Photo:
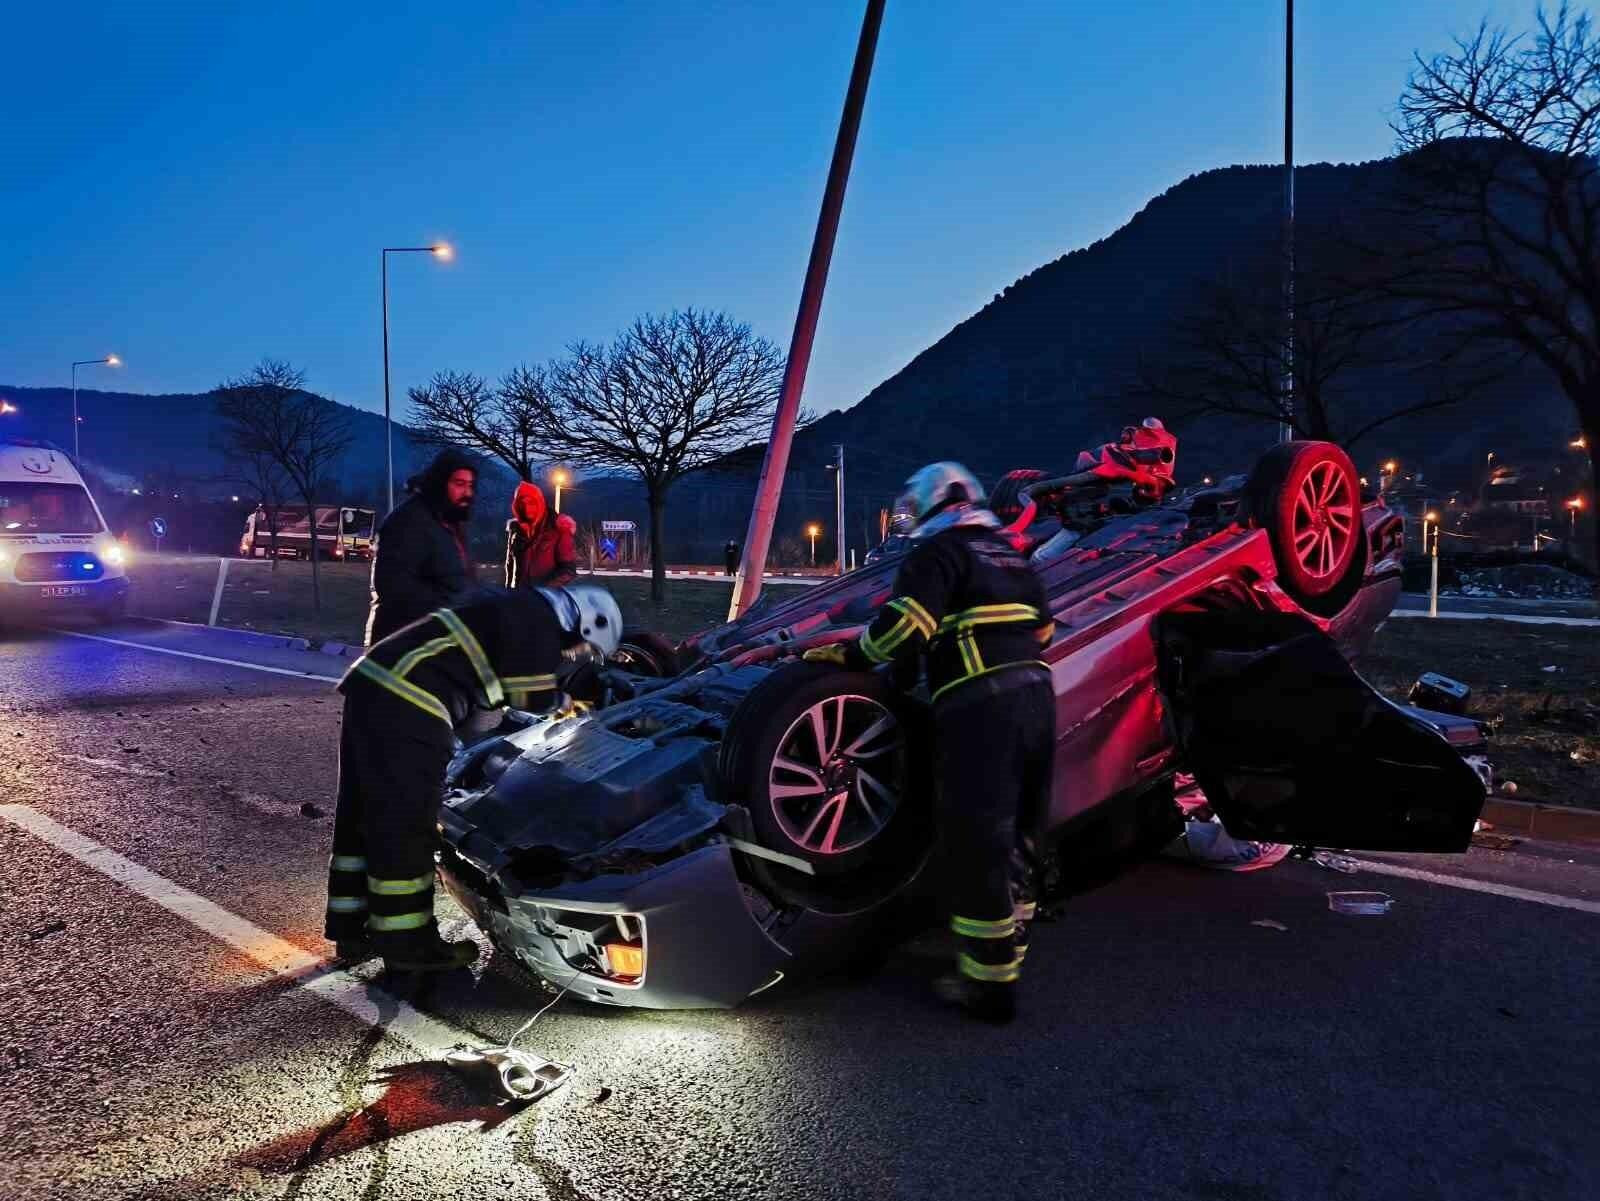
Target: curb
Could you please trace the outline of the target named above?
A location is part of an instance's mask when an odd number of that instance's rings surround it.
[[[1506,800],[1490,797],[1482,810],[1482,819],[1494,827],[1495,832],[1509,831],[1529,837],[1555,841],[1600,844],[1600,811]]]
[[[219,634],[254,645],[268,648],[307,651],[313,649],[312,640],[302,637],[261,633],[223,626],[210,626],[200,623],[136,616],[135,620],[149,622],[194,631],[202,631],[213,634]]]

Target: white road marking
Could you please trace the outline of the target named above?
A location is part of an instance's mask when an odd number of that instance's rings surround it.
[[[1537,891],[1491,881],[1441,874],[1382,861],[1356,859],[1362,870],[1379,874],[1414,880],[1471,891],[1479,892],[1593,914],[1600,915],[1600,902]]]
[[[1600,619],[1571,616],[1550,615],[1513,614],[1482,612],[1442,611],[1438,614],[1438,619],[1463,620],[1493,620],[1521,624],[1590,627],[1600,626]],[[1424,610],[1396,609],[1391,611],[1390,617],[1427,619],[1430,615]]]
[[[168,880],[26,805],[0,804],[0,817],[195,926],[198,930],[225,943],[275,976],[296,981],[300,986],[368,1025],[376,1026],[434,1059],[455,1046],[479,1043],[483,1040],[418,1010],[405,1001],[378,988]]]
[[[303,671],[281,668],[245,661],[225,658],[171,648],[50,627],[45,627],[52,633],[64,636],[94,641],[122,647],[285,676],[293,678],[338,683],[340,678]]]

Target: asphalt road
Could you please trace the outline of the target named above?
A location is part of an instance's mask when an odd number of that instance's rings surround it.
[[[1020,1023],[1002,1030],[973,1026],[928,1004],[925,985],[943,963],[931,941],[906,947],[870,982],[824,981],[771,993],[732,1013],[630,1014],[561,1003],[532,1028],[527,1046],[578,1067],[569,1087],[522,1112],[501,1108],[434,1058],[453,1039],[504,1039],[543,999],[500,962],[397,998],[317,966],[329,816],[302,816],[303,802],[330,810],[338,716],[328,656],[262,649],[223,636],[128,628],[109,637],[278,668],[274,673],[78,637],[10,632],[0,642],[0,864],[0,1196],[7,1198],[832,1198],[1189,1198],[1212,1201],[1324,1198],[1587,1198],[1597,1194],[1600,1055],[1600,855],[1544,845],[1391,864],[1549,896],[1541,901],[1371,871],[1348,877],[1301,862],[1240,876],[1154,861],[1077,900],[1034,937]],[[1327,892],[1376,888],[1395,900],[1381,918],[1331,913]]]

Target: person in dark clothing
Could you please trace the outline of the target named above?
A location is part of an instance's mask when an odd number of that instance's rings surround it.
[[[1041,815],[1048,798],[1054,738],[1054,695],[1048,669],[1038,657],[1055,629],[1039,579],[1004,535],[999,519],[980,504],[983,492],[975,477],[959,464],[939,462],[912,475],[901,503],[913,518],[911,551],[897,574],[892,596],[855,643],[812,649],[804,658],[862,668],[880,664],[907,665],[924,654],[934,713],[936,817],[948,872],[947,891],[951,929],[958,938],[957,971],[939,981],[939,996],[988,1021],[1010,1021],[1016,1012],[1015,992],[1034,908],[1021,836]]]
[[[325,936],[337,944],[337,957],[353,962],[381,954],[390,970],[440,971],[465,965],[476,956],[476,943],[443,941],[432,913],[437,813],[457,731],[471,729],[478,714],[505,706],[537,710],[561,707],[560,677],[586,653],[611,654],[621,638],[621,614],[608,592],[582,584],[571,589],[478,592],[450,608],[440,608],[382,639],[351,667],[338,686],[344,697],[337,804],[329,870]]]
[[[475,575],[464,532],[474,498],[477,469],[472,459],[457,450],[447,449],[439,453],[428,467],[406,484],[410,494],[384,520],[377,534],[371,574],[371,602],[364,643],[370,646],[417,619],[463,595],[471,588]]]
[[[503,581],[508,588],[560,587],[572,582],[577,577],[576,523],[570,516],[550,513],[542,490],[535,484],[524,481],[517,484],[512,501],[513,519],[507,523],[507,543]]]
[[[740,548],[737,542],[730,539],[725,546],[724,554],[727,573],[731,576],[736,575],[739,567],[740,559]]]

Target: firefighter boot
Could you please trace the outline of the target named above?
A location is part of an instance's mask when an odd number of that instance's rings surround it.
[[[392,972],[446,972],[464,967],[475,961],[479,952],[477,944],[469,939],[451,942],[442,939],[434,922],[415,931],[381,934],[376,937],[375,951],[383,957],[385,969]]]
[[[975,980],[957,973],[950,973],[937,978],[934,987],[935,995],[943,1002],[959,1007],[976,1019],[995,1024],[1007,1024],[1016,1017],[1015,984]]]

